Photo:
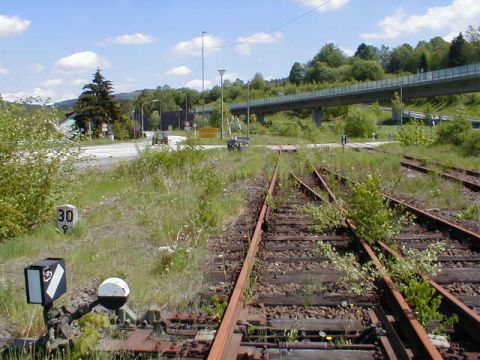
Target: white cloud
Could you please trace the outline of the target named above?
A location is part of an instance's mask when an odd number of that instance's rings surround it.
[[[189,75],[192,72],[190,68],[186,66],[179,66],[174,68],[173,68],[166,71],[166,75],[181,76]]]
[[[252,46],[255,44],[268,44],[275,43],[281,40],[283,36],[283,34],[279,32],[275,33],[266,33],[260,32],[247,37],[238,37],[237,42],[239,43],[236,48],[239,53],[246,55],[250,54]]]
[[[31,25],[31,21],[29,20],[22,19],[18,16],[14,16],[0,15],[0,37],[7,37],[17,35],[27,30]]]
[[[36,63],[32,65],[31,68],[32,71],[38,73],[42,72],[45,68],[45,66],[43,66],[43,65],[39,63]]]
[[[71,93],[61,92],[56,92],[50,89],[45,89],[41,87],[38,87],[28,91],[23,91],[13,92],[1,94],[4,100],[12,102],[17,102],[25,100],[30,97],[37,98],[39,100],[32,103],[43,104],[51,104],[55,102],[74,98],[79,95],[76,95]]]
[[[202,90],[202,80],[200,79],[196,79],[187,83],[186,85],[188,88],[200,91]],[[211,87],[212,83],[210,80],[205,80],[205,89],[207,89]]]
[[[233,82],[234,81],[238,78],[239,78],[239,75],[236,73],[226,71],[223,76],[223,81],[228,80]],[[220,84],[221,77],[218,75],[215,80]]]
[[[174,46],[173,51],[174,55],[185,56],[197,56],[201,54],[202,48],[202,37],[200,36],[187,41],[181,42]],[[216,52],[222,46],[223,42],[220,38],[212,35],[204,35],[204,54],[207,55]]]
[[[136,33],[132,34],[126,34],[113,38],[109,38],[105,40],[102,44],[108,44],[135,45],[140,45],[152,43],[156,41],[156,39],[152,36],[140,33]]]
[[[480,20],[480,0],[453,0],[451,5],[440,7],[432,7],[427,10],[425,14],[415,15],[408,14],[406,10],[402,8],[397,9],[393,15],[386,17],[378,23],[380,31],[371,33],[366,33],[360,34],[362,38],[368,40],[389,39],[396,38],[411,33],[416,33],[423,30],[444,31],[444,35],[450,36],[466,29],[469,25],[478,23]]]
[[[318,7],[317,11],[324,12],[329,11],[333,11],[338,10],[349,3],[351,1],[349,0],[333,0],[329,2],[327,2],[324,0],[294,0],[297,2],[307,7],[314,8]]]
[[[43,84],[43,86],[48,88],[53,87],[59,86],[65,83],[63,79],[56,78],[54,79],[50,79],[46,80]]]
[[[0,63],[0,76],[5,76],[9,75],[9,71]]]
[[[89,83],[89,81],[84,79],[76,79],[72,81],[71,80],[71,85],[78,86],[82,86],[82,88],[85,84]]]
[[[86,51],[82,52],[78,52],[69,56],[59,59],[56,63],[57,69],[63,72],[71,72],[90,71],[96,69],[97,67],[104,68],[108,68],[110,64],[107,59],[91,51]]]

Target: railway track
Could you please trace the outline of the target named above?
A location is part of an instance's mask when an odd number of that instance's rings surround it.
[[[388,195],[384,194],[385,199],[389,200],[391,204],[402,206],[405,210],[413,213],[416,217],[415,223],[405,229],[397,236],[396,241],[400,248],[424,249],[430,244],[442,241],[445,245],[445,250],[438,256],[442,266],[442,272],[436,278],[431,278],[428,274],[424,274],[424,278],[435,288],[438,294],[443,296],[441,311],[448,316],[455,313],[461,319],[455,329],[455,333],[451,335],[454,342],[458,342],[458,348],[462,348],[468,358],[477,359],[480,351],[480,301],[480,236],[470,231]],[[320,172],[332,176],[338,180],[344,192],[348,193],[347,185],[350,180],[336,172],[322,167]],[[380,243],[383,252],[393,256],[403,256],[390,248],[386,244]],[[320,173],[316,172],[317,179],[321,184]]]
[[[270,204],[275,204],[273,209],[265,203],[241,272],[209,355],[209,359],[230,359],[237,358],[260,359],[319,359],[408,358],[441,359],[441,355],[431,342],[426,332],[412,315],[412,311],[395,287],[392,280],[387,277],[381,279],[379,292],[356,296],[351,293],[349,284],[338,285],[336,281],[341,275],[315,251],[319,240],[329,243],[340,252],[348,250],[354,251],[359,262],[372,261],[378,266],[382,266],[370,247],[346,228],[334,233],[318,234],[311,231],[311,219],[299,209],[309,205],[318,205],[320,197],[308,184],[316,181],[312,178],[304,182],[296,178],[305,192],[277,185],[272,181],[270,188]]]
[[[480,171],[443,164],[433,160],[429,160],[418,157],[404,155],[402,160],[399,161],[403,167],[427,174],[437,174],[441,177],[447,180],[460,183],[466,188],[475,192],[480,192]],[[353,148],[356,151],[366,150],[372,152],[382,152],[393,155],[397,155],[396,154],[383,150],[372,147],[359,147]]]

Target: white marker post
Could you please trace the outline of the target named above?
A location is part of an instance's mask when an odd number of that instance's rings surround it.
[[[60,230],[65,234],[73,232],[77,225],[79,218],[78,213],[78,209],[73,205],[69,204],[65,204],[57,207],[57,225]]]

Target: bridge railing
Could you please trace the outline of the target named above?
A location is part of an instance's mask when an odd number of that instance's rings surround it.
[[[371,90],[392,89],[398,88],[399,92],[402,86],[442,80],[451,79],[474,75],[480,75],[480,64],[471,64],[463,66],[415,74],[411,75],[385,79],[376,81],[364,82],[351,85],[324,89],[269,98],[250,100],[250,107],[289,103],[290,102],[305,101],[318,98],[329,97],[333,95],[352,94]],[[233,110],[246,108],[247,104],[245,101],[241,103],[235,103],[231,104],[231,109]],[[205,107],[205,111],[212,111],[212,107]]]

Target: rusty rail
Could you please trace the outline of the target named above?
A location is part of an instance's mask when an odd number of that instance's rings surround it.
[[[390,308],[395,310],[395,312],[401,316],[403,322],[406,326],[405,336],[410,342],[416,346],[415,350],[419,353],[414,354],[424,359],[442,359],[442,356],[432,343],[427,333],[423,327],[413,315],[413,312],[401,294],[396,288],[392,279],[387,275],[382,276],[384,290],[388,293],[385,297],[389,304]],[[378,269],[384,269],[383,265],[378,258],[373,250],[366,241],[357,236],[355,231],[356,229],[353,223],[347,219],[346,224],[351,230],[361,250],[367,254],[369,258],[375,265]],[[327,193],[330,200],[335,202],[342,212],[346,212],[338,202],[333,192],[329,187],[328,184],[318,171],[314,171],[322,187]],[[397,348],[400,353],[402,350]]]
[[[244,304],[243,300],[244,292],[248,282],[248,278],[255,262],[255,258],[258,251],[262,233],[262,229],[267,213],[269,207],[267,203],[267,197],[272,196],[278,180],[279,174],[279,168],[277,163],[257,222],[245,259],[238,277],[220,326],[218,330],[211,348],[208,358],[212,360],[227,359],[228,354],[237,354],[237,349],[231,349],[231,345],[239,347],[240,343],[233,345],[233,332],[239,316]]]
[[[442,297],[442,306],[457,314],[461,320],[460,325],[465,331],[469,335],[478,342],[478,335],[480,332],[480,315],[471,309],[450,292],[427,275],[421,274],[422,277],[431,284]],[[472,244],[478,248],[480,241],[480,235],[474,233],[455,224],[440,218],[400,200],[383,193],[384,198],[396,205],[402,206],[413,213],[419,218],[431,223],[450,232],[472,240]],[[341,181],[355,183],[355,181],[349,179],[327,168],[321,168],[325,171],[330,173]],[[402,255],[389,248],[386,244],[379,242],[379,245],[383,251],[393,256],[401,257]],[[316,169],[315,172],[321,182],[325,182]]]

